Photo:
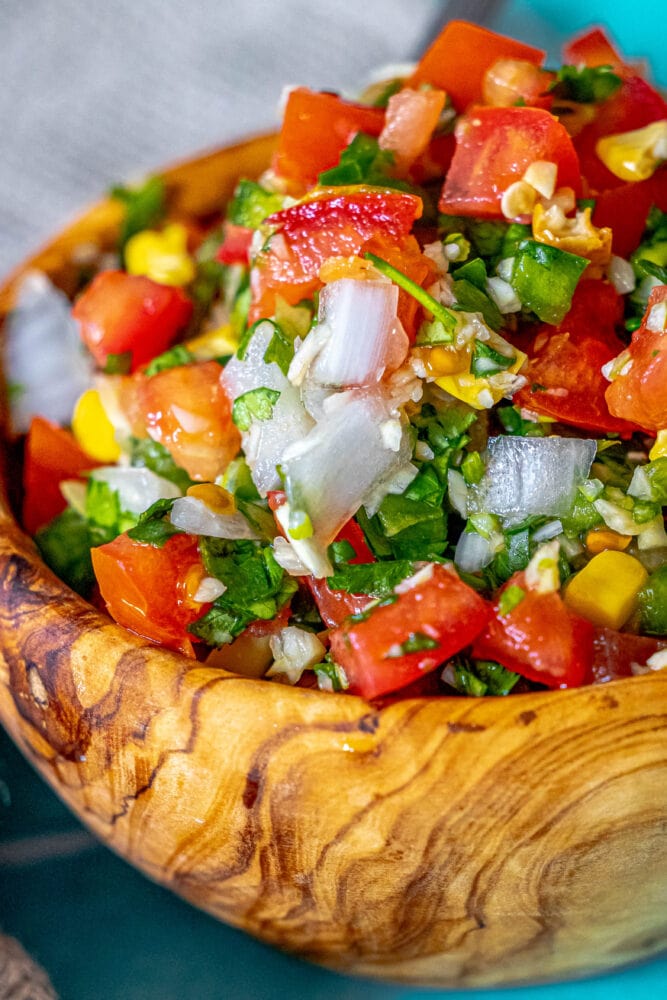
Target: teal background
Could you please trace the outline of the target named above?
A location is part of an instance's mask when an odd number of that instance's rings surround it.
[[[324,1000],[417,1000],[421,998],[469,998],[473,1000],[640,1000],[667,997],[667,957],[622,972],[579,982],[511,990],[454,992],[413,990],[334,975],[279,953],[234,930],[226,928],[147,880],[91,838],[20,756],[0,730],[0,930],[18,937],[26,949],[47,969],[62,1000],[215,1000],[234,997],[243,1000],[285,1000],[300,997]],[[606,25],[628,57],[649,55],[657,82],[667,86],[667,62],[664,55],[664,2],[619,3],[590,0],[585,4],[571,0],[519,0],[502,6],[490,23],[494,28],[547,47],[552,65],[558,62],[561,40],[593,23]]]

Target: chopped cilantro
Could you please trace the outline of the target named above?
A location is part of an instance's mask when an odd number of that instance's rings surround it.
[[[370,260],[378,270],[402,288],[432,314],[434,318],[440,321],[446,329],[454,330],[460,325],[456,313],[441,304],[423,288],[394,266],[380,257],[367,250],[363,255],[365,259]]]
[[[268,191],[255,181],[242,179],[237,185],[227,211],[227,217],[232,224],[252,229],[257,229],[267,216],[279,211],[283,208],[284,200],[283,195]]]
[[[145,375],[149,377],[170,369],[176,367],[189,364],[194,361],[194,357],[184,344],[178,344],[152,359],[145,369]]]
[[[128,351],[123,353],[115,354],[111,353],[107,355],[104,367],[104,373],[108,375],[121,374],[126,374],[130,372],[132,361],[132,352]]]
[[[160,548],[164,546],[168,539],[174,535],[182,533],[180,529],[173,526],[167,517],[172,508],[174,499],[161,499],[152,504],[148,509],[139,516],[136,526],[128,530],[127,534],[131,539]]]
[[[452,308],[458,311],[473,313],[480,313],[487,325],[496,331],[500,330],[504,322],[503,316],[495,302],[482,290],[470,280],[459,278],[457,271],[453,286],[453,292],[456,302]],[[467,263],[464,267],[468,267]]]
[[[579,103],[600,103],[608,99],[620,86],[622,81],[609,65],[579,67],[572,65],[563,65],[558,70],[556,79],[549,89],[558,98]]]
[[[368,563],[345,564],[336,566],[334,574],[327,578],[327,582],[333,590],[344,590],[350,593],[366,594],[372,597],[382,598],[388,596],[401,581],[414,574],[414,562],[405,559]]]
[[[320,174],[317,183],[322,186],[343,186],[360,184],[393,188],[410,192],[415,188],[406,182],[393,177],[391,171],[394,164],[394,156],[392,152],[380,149],[377,139],[359,131],[347,147],[342,150],[338,165]]]
[[[474,347],[471,365],[471,371],[474,376],[483,378],[498,373],[507,369],[516,361],[516,355],[508,356],[499,352],[484,342],[476,340]]]
[[[120,228],[119,241],[119,248],[122,254],[127,242],[133,235],[158,223],[164,216],[166,209],[166,195],[164,181],[159,177],[152,177],[139,186],[125,186],[119,185],[112,187],[110,194],[112,198],[123,203],[125,210],[125,216]]]
[[[90,476],[87,483],[85,503],[85,516],[87,520],[93,545],[100,545],[113,540],[116,536],[133,527],[137,522],[137,515],[121,510],[119,495],[105,480]]]
[[[450,661],[443,675],[443,679],[461,694],[474,697],[491,696],[507,696],[519,679],[519,675],[510,671],[500,664],[494,661],[469,659],[463,656],[459,656]]]
[[[346,676],[344,669],[332,660],[330,654],[326,654],[322,662],[316,665],[312,668],[315,673],[320,690],[326,690],[336,692],[346,690],[349,686],[349,682]]]
[[[94,544],[87,519],[69,507],[37,532],[35,540],[44,561],[67,585],[84,597],[88,596],[95,581],[90,554],[90,547]]]
[[[522,417],[518,408],[514,406],[504,406],[497,409],[496,414],[503,426],[506,433],[513,436],[542,437],[545,435],[545,428],[544,424],[536,420],[528,420]]]

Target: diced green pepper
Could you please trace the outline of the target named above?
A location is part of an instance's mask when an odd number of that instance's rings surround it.
[[[524,308],[532,311],[544,322],[558,326],[570,308],[573,293],[582,274],[589,263],[587,259],[546,244],[529,239],[519,242],[514,259],[510,282]]]
[[[666,563],[649,576],[648,580],[638,594],[638,604],[642,631],[655,635],[667,635],[667,565]]]

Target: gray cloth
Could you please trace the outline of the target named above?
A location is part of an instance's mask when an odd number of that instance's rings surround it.
[[[412,58],[446,5],[432,0],[339,0],[333,5],[304,0],[71,0],[0,0],[0,277],[113,183],[145,172],[197,151],[276,125],[279,99],[284,85],[299,83],[323,89],[356,89],[375,66]]]

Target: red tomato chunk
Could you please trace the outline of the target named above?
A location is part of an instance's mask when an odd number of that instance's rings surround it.
[[[421,578],[419,573],[413,579],[414,585],[401,591],[394,602],[376,606],[363,621],[348,621],[330,634],[332,658],[346,671],[350,692],[369,699],[401,688],[437,667],[470,643],[486,625],[490,612],[488,604],[451,569],[435,563]],[[406,644],[423,645],[422,649],[412,652],[402,652]]]

